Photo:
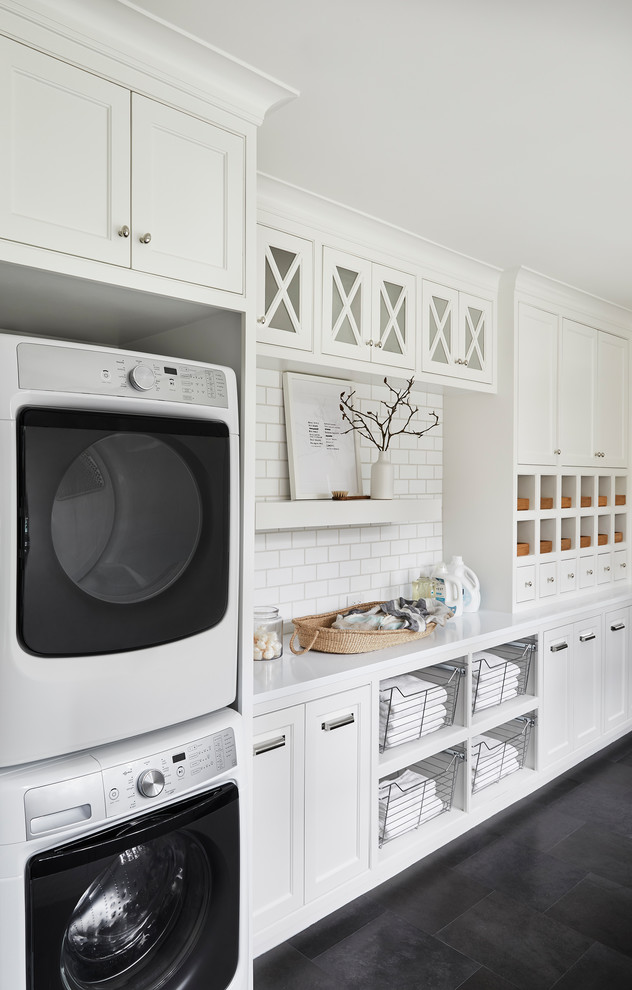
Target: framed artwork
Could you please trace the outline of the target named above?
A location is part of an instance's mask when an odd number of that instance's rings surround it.
[[[361,465],[356,431],[345,432],[349,426],[343,422],[340,410],[340,393],[353,389],[353,383],[344,380],[287,372],[283,375],[283,385],[288,453],[290,492],[292,499],[329,499],[336,490],[347,491],[349,495],[362,494]]]

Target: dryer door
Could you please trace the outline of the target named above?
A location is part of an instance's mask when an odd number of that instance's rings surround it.
[[[236,970],[239,950],[239,831],[238,792],[234,784],[226,784],[205,795],[107,830],[76,843],[33,857],[26,866],[27,900],[28,990],[214,990],[226,990]]]
[[[33,654],[47,656],[89,655],[143,648],[180,639],[212,627],[223,618],[228,598],[228,552],[230,472],[228,431],[225,425],[211,421],[39,409],[24,409],[19,420],[20,579],[18,585],[18,630],[23,647]]]

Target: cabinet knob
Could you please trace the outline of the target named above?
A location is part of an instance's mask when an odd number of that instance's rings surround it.
[[[625,562],[622,562],[620,566],[625,569],[627,565],[626,564]]]
[[[373,347],[374,346],[374,342],[371,338],[367,343],[368,348],[369,347]]]
[[[553,453],[555,454],[553,455],[560,455],[561,453],[561,449],[557,448],[559,449],[555,449]]]
[[[257,319],[257,322],[262,325],[266,323],[266,317],[264,316],[262,316]]]
[[[152,235],[148,232],[139,238],[140,242],[144,244],[148,244],[150,243],[152,239]]]
[[[587,571],[587,575],[591,576],[593,575],[593,571],[594,570],[590,569],[588,570]]]
[[[525,583],[525,588],[529,588],[533,586],[533,582],[532,581],[528,581],[526,582]]]
[[[130,229],[128,225],[123,225],[118,231],[118,236],[126,238],[130,236]]]
[[[610,566],[605,566],[604,570],[606,571],[604,572],[610,572],[611,569]]]
[[[568,574],[568,579],[574,579],[575,575],[574,572],[572,572]]]
[[[375,343],[375,347],[378,348],[382,348],[382,342],[383,341],[379,340]]]
[[[547,580],[548,583],[554,583],[554,577],[548,577]]]

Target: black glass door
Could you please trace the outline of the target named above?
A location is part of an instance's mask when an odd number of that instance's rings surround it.
[[[26,408],[18,421],[20,530],[18,600],[18,630],[22,644],[30,653],[47,656],[85,655],[137,649],[179,639],[211,627],[221,620],[226,609],[228,590],[230,483],[229,439],[226,425],[217,422]]]
[[[234,784],[223,785],[206,795],[107,830],[76,843],[35,856],[27,865],[27,990],[193,990],[226,990],[236,970],[239,952],[239,828],[238,791]]]

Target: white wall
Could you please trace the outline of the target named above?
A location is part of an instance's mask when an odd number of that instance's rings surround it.
[[[441,560],[442,528],[440,523],[418,523],[266,532],[257,534],[255,548],[255,603],[277,605],[287,624],[295,616],[325,612],[344,606],[349,602],[362,602],[401,596],[410,597],[410,583],[423,565]],[[430,424],[429,411],[434,410],[439,415],[440,425],[422,438],[407,436],[394,438],[391,458],[395,467],[395,497],[411,498],[426,495],[441,499],[443,478],[442,396],[415,391],[414,402],[420,410],[412,425],[421,430]],[[259,500],[289,499],[289,481],[281,371],[259,368],[257,374],[257,437],[256,493]],[[367,440],[361,440],[361,452],[364,493],[369,493],[370,464],[376,458],[376,450]],[[387,394],[382,383],[370,385],[357,384],[357,394],[363,404],[370,399],[372,407]]]

